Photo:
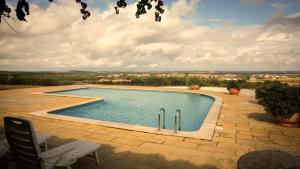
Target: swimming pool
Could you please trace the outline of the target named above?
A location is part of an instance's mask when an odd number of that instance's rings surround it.
[[[165,108],[166,112],[166,129],[173,129],[175,112],[177,109],[181,109],[182,119],[181,125],[182,127],[182,131],[195,131],[199,130],[215,99],[211,97],[199,94],[167,91],[156,91],[138,90],[126,89],[104,88],[83,88],[85,89],[67,90],[65,91],[49,92],[49,94],[96,97],[100,97],[105,100],[88,103],[63,109],[53,111],[49,113],[82,118],[83,118],[127,124],[157,128],[158,119],[157,115],[160,108]]]

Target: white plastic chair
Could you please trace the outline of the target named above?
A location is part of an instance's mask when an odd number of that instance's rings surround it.
[[[32,126],[31,122],[25,119],[17,117],[4,117],[4,125],[6,138],[8,142],[10,150],[16,159],[16,165],[21,169],[52,169],[56,166],[67,167],[65,168],[71,169],[71,165],[77,161],[77,159],[81,158],[94,152],[94,154],[97,164],[99,164],[99,159],[97,150],[101,147],[99,146],[101,145],[82,141],[74,141],[55,148],[49,150],[44,152],[41,152],[34,130]]]

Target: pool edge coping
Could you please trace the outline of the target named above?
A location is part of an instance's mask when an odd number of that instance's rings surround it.
[[[222,107],[223,102],[223,98],[209,94],[204,94],[199,91],[176,90],[172,90],[161,87],[156,89],[155,88],[151,89],[144,89],[129,87],[125,87],[119,88],[121,87],[105,86],[96,86],[92,85],[87,87],[80,87],[69,89],[56,90],[52,91],[31,93],[37,95],[56,96],[60,97],[83,98],[89,99],[91,100],[83,101],[78,103],[70,104],[49,109],[27,113],[27,114],[35,116],[50,118],[61,120],[66,120],[76,122],[85,123],[102,126],[120,129],[137,131],[156,134],[174,136],[184,137],[198,139],[208,140],[212,140],[213,135],[216,127],[218,118]],[[192,93],[202,95],[213,98],[214,101],[201,126],[198,131],[179,131],[176,133],[169,129],[162,129],[159,131],[155,128],[151,127],[128,124],[98,120],[89,119],[55,114],[47,113],[59,110],[73,107],[90,103],[100,101],[105,99],[98,97],[78,96],[70,95],[66,95],[52,94],[48,92],[53,92],[84,89],[87,88],[101,88],[124,89],[138,90],[151,91],[170,91],[184,93]]]

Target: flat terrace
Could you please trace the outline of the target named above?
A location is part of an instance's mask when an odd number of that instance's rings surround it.
[[[96,87],[93,85],[85,85],[83,86],[40,87],[23,89],[5,90],[0,90],[0,118],[9,115],[22,116],[31,120],[36,131],[50,134],[49,147],[53,147],[75,139],[79,139],[102,144],[102,146],[99,151],[100,157],[100,165],[98,166],[94,163],[93,159],[86,157],[80,160],[72,166],[75,169],[178,169],[201,169],[212,168],[210,169],[236,168],[237,162],[240,156],[248,152],[262,150],[278,150],[290,153],[294,155],[299,155],[300,149],[300,128],[284,128],[273,123],[273,119],[264,112],[263,107],[258,104],[253,96],[232,96],[226,93],[207,91],[198,91],[204,94],[214,95],[223,98],[223,105],[217,122],[217,126],[211,141],[180,137],[161,135],[106,127],[102,126],[64,120],[34,116],[27,113],[88,101],[88,98],[82,98],[40,95],[32,94],[33,93],[45,92],[83,87]],[[3,129],[3,119],[0,122],[0,138],[4,136]],[[152,87],[133,87],[140,89],[160,89]],[[121,88],[125,86],[108,86]]]

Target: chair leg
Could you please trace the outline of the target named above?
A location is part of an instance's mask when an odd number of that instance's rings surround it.
[[[97,149],[95,152],[94,150],[94,154],[96,161],[97,165],[99,165],[99,157]]]

